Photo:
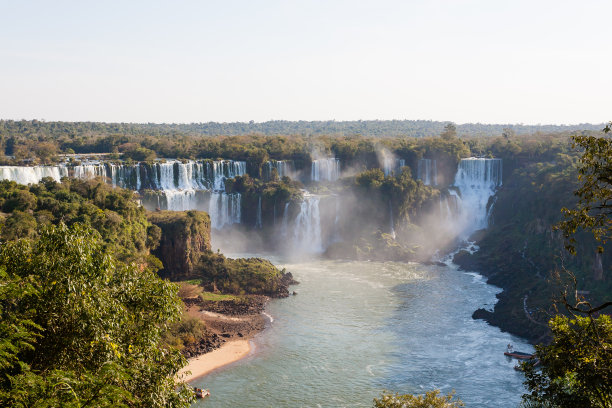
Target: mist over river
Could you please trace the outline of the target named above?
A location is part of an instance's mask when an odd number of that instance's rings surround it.
[[[471,315],[479,307],[492,308],[498,288],[486,284],[480,275],[458,271],[455,266],[429,266],[413,263],[314,260],[302,263],[284,264],[278,259],[271,260],[291,272],[300,284],[292,288],[299,295],[270,302],[267,313],[272,317],[268,327],[253,340],[254,349],[249,357],[195,381],[193,385],[211,389],[211,397],[194,405],[210,407],[371,407],[373,399],[384,390],[402,393],[420,393],[439,387],[445,394],[453,389],[468,407],[516,407],[524,390],[522,383],[523,375],[512,368],[517,363],[503,355],[507,344],[512,343],[518,350],[531,351],[532,347],[523,340],[501,331],[480,320],[472,320]]]

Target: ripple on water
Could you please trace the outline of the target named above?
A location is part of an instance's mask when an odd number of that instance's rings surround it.
[[[471,315],[476,308],[495,303],[496,288],[484,284],[481,278],[446,267],[399,263],[317,261],[308,263],[282,265],[300,282],[299,296],[272,301],[267,312],[275,318],[267,330],[255,338],[256,352],[249,358],[204,377],[195,383],[211,389],[212,397],[204,403],[206,407],[315,407],[370,407],[373,399],[384,389],[405,393],[419,393],[432,388],[440,388],[447,392],[453,388],[469,407],[516,407],[523,391],[521,374],[513,370],[514,363],[505,359],[503,352],[508,342],[530,351],[529,345],[479,320],[472,320]]]

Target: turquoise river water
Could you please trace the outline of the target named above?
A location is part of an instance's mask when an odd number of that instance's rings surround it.
[[[516,363],[503,355],[507,344],[512,343],[516,349],[523,351],[534,350],[523,340],[503,332],[480,320],[472,320],[471,315],[479,307],[492,308],[498,288],[486,284],[480,275],[459,271],[453,266],[427,266],[411,263],[312,260],[307,263],[281,264],[301,283],[293,288],[299,295],[271,301],[266,312],[270,315],[269,327],[252,340],[253,351],[247,358],[218,370],[192,383],[211,390],[211,397],[194,405],[207,407],[371,407],[373,399],[384,390],[402,393],[422,393],[437,387],[446,393],[454,389],[468,408],[516,407],[524,390],[522,374],[512,369]]]

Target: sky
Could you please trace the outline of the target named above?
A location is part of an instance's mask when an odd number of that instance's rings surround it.
[[[612,23],[612,1],[485,0],[321,1],[235,1],[151,1],[61,1],[0,0],[0,119],[26,119],[80,121],[180,123],[285,120],[349,120],[400,119],[492,123],[560,124],[600,123],[612,120]]]

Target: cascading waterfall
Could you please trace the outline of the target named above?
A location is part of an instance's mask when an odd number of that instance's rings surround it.
[[[438,185],[437,174],[437,165],[436,160],[428,159],[421,159],[418,161],[417,174],[417,179],[422,180],[425,185]]]
[[[71,177],[85,179],[100,177],[113,186],[139,191],[148,190],[158,191],[157,196],[148,201],[151,207],[179,211],[197,209],[211,209],[211,225],[218,228],[235,223],[241,223],[240,193],[229,194],[226,198],[224,179],[246,174],[246,162],[226,160],[214,161],[190,161],[168,160],[163,162],[127,164],[119,164],[103,162],[85,162],[78,165],[67,164],[51,166],[0,166],[0,179],[12,180],[22,184],[38,183],[43,177],[50,177],[57,181],[64,177]],[[202,201],[205,197],[210,197],[208,206]],[[208,195],[200,194],[203,191],[213,191]]]
[[[401,168],[405,166],[405,160],[403,159],[397,159],[390,157],[384,157],[383,162],[383,171],[386,177],[387,176],[389,175],[393,172],[398,172],[402,169]]]
[[[294,236],[294,245],[297,250],[307,253],[319,253],[323,251],[321,231],[319,206],[320,198],[304,191],[304,198],[300,205],[300,211],[295,219]]]
[[[162,192],[165,197],[166,209],[173,211],[183,211],[197,209],[198,205],[198,199],[196,190],[166,190]]]
[[[340,212],[341,206],[340,199],[338,195],[336,195],[335,198],[335,210],[334,225],[333,242],[337,242],[341,240],[340,235],[339,224],[340,226]]]
[[[207,209],[211,218],[211,227],[218,229],[241,222],[241,197],[239,193],[227,194],[225,190],[225,179],[246,174],[246,162],[224,161],[200,162],[189,161],[185,163],[178,161],[168,161],[164,163],[156,163],[152,165],[152,180],[147,180],[147,185],[151,185],[153,189],[159,190],[165,195],[166,209],[179,211],[197,209]],[[197,191],[212,190],[209,196],[208,206],[202,203],[200,196]],[[137,184],[143,184],[139,180]],[[148,171],[143,173],[149,175]]]
[[[335,158],[326,158],[324,159],[318,159],[312,161],[311,173],[311,181],[315,182],[322,181],[336,181],[340,176],[341,171],[340,168],[340,160]]]
[[[263,168],[263,175],[266,180],[271,180],[273,171],[275,169],[277,173],[279,178],[287,177],[294,178],[293,162],[285,160],[273,160],[266,162]]]
[[[458,189],[460,193],[460,199],[458,196],[459,216],[460,229],[464,235],[468,235],[476,230],[488,227],[488,211],[487,206],[489,199],[495,195],[496,189],[502,185],[502,159],[468,158],[460,161],[455,178],[455,185]]]
[[[440,216],[445,219],[449,223],[454,223],[458,218],[460,214],[460,203],[461,199],[458,194],[454,189],[449,189],[446,195],[440,194],[439,205]]]
[[[213,192],[210,198],[208,212],[210,216],[212,228],[220,229],[228,225],[237,224],[241,223],[241,194],[237,193]]]
[[[262,205],[261,194],[258,198],[258,204],[256,218],[256,222],[255,227],[261,229],[262,227]]]
[[[285,207],[284,207],[282,223],[281,229],[281,233],[283,237],[286,237],[288,232],[288,211],[290,203],[289,201],[285,203]]]
[[[394,223],[392,207],[391,201],[389,201],[389,209],[390,227],[390,233],[394,240],[396,238],[396,234],[394,228]]]
[[[34,166],[30,167],[20,166],[0,166],[0,179],[14,181],[20,184],[31,184],[40,182],[45,177],[50,177],[56,181],[60,181],[61,177],[68,177],[69,175],[67,168],[63,166]]]

